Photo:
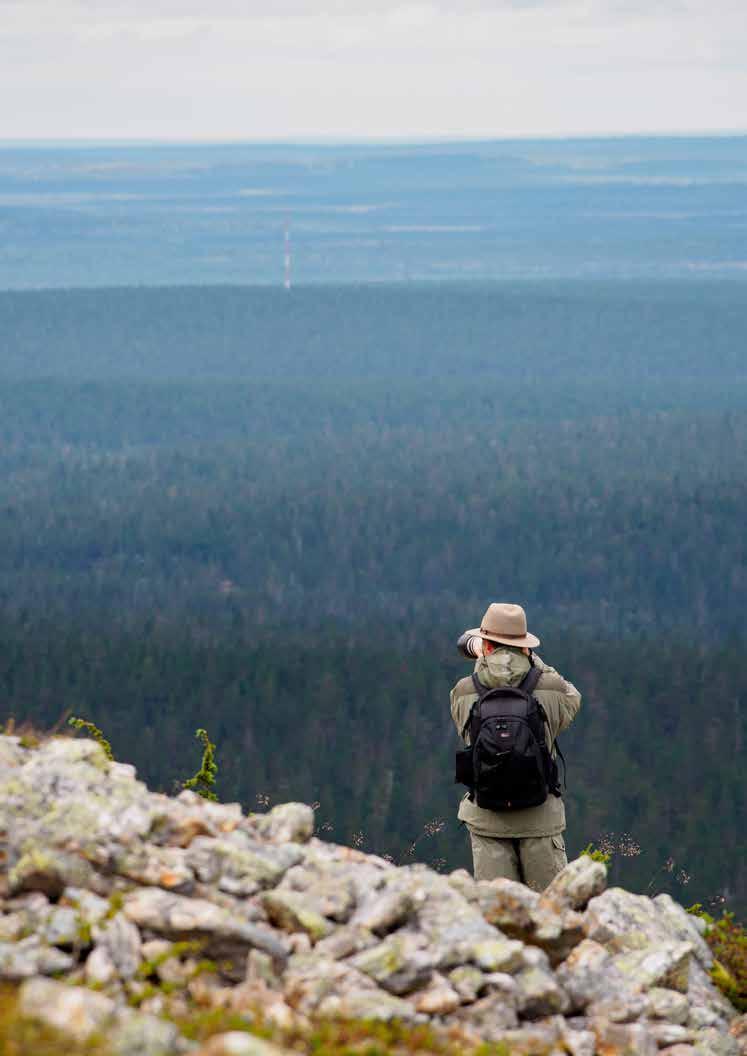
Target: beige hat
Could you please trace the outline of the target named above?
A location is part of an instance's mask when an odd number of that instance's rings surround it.
[[[518,647],[536,648],[540,643],[539,638],[527,632],[527,623],[525,611],[521,606],[515,604],[501,603],[492,603],[485,612],[479,629],[475,629],[473,633],[484,639],[498,643]]]

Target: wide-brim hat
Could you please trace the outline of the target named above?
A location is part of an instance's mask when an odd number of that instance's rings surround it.
[[[489,641],[510,646],[534,648],[540,644],[540,639],[528,632],[525,610],[520,605],[505,603],[492,603],[485,612],[479,628],[474,629],[471,633]]]

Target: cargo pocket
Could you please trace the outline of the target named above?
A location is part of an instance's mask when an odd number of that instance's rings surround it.
[[[551,837],[553,859],[556,872],[560,872],[567,864],[567,859],[563,835],[557,835]]]

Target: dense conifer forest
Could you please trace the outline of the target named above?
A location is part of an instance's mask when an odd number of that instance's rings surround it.
[[[332,287],[286,291],[237,288],[0,293],[0,715],[48,726],[73,712],[103,727],[118,757],[134,762],[148,782],[168,790],[194,771],[200,752],[194,729],[205,726],[218,747],[218,792],[250,808],[293,797],[316,803],[321,834],[396,857],[454,865],[466,863],[466,835],[456,823],[448,688],[470,668],[455,655],[454,640],[494,600],[520,600],[543,644],[538,653],[576,683],[585,698],[580,716],[562,744],[568,761],[569,850],[594,842],[615,845],[614,876],[641,890],[670,890],[687,903],[723,898],[742,914],[747,906],[745,736],[747,373],[744,360],[747,307],[741,283],[531,283]]]

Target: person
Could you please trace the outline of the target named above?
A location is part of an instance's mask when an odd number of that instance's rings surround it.
[[[540,892],[567,863],[563,834],[566,826],[564,803],[558,786],[541,804],[512,810],[494,810],[479,806],[474,796],[468,792],[461,801],[457,815],[469,830],[476,881],[503,877],[521,882]],[[476,659],[474,674],[485,689],[496,687],[518,687],[533,667],[540,669],[533,696],[543,708],[546,721],[546,742],[552,757],[556,759],[555,738],[575,720],[581,704],[581,696],[575,687],[532,652],[540,643],[538,637],[528,633],[525,610],[516,604],[494,603],[488,607],[479,628],[466,631],[456,643],[463,656]],[[474,677],[460,679],[451,691],[451,713],[458,732],[466,744],[470,744],[469,724],[473,706],[478,699]]]

